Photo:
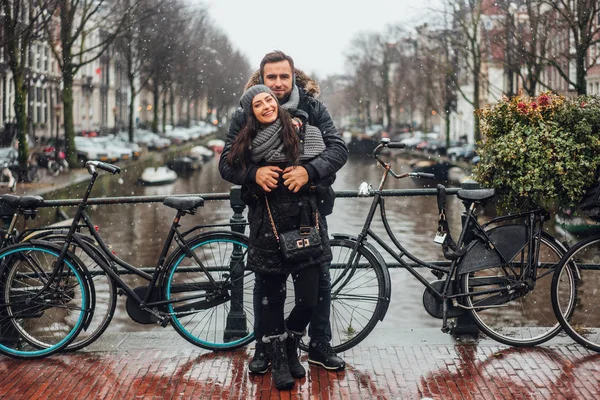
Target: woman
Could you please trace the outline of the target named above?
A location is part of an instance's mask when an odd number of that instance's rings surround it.
[[[292,118],[290,112],[279,106],[277,99],[266,85],[257,85],[248,89],[240,100],[240,105],[248,116],[247,122],[232,144],[226,160],[230,165],[250,171],[248,181],[243,187],[242,199],[249,205],[250,237],[250,246],[248,254],[248,266],[262,282],[268,294],[261,303],[261,318],[259,324],[262,337],[256,339],[272,346],[273,354],[272,374],[277,389],[288,389],[294,386],[294,378],[305,377],[305,371],[298,358],[298,343],[311,319],[313,308],[317,305],[321,263],[331,261],[331,255],[326,227],[317,210],[314,191],[310,189],[319,183],[310,181],[302,187],[286,175],[295,168],[302,168],[302,164],[320,154],[325,148],[321,133],[317,128],[302,123],[300,118]],[[324,250],[317,255],[294,262],[285,261],[280,250],[279,234],[296,230],[307,223],[316,228]],[[283,312],[286,293],[286,278],[292,273],[295,291],[295,307],[285,321]]]

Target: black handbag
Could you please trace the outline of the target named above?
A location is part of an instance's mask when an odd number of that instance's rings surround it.
[[[306,213],[302,212],[300,228],[296,230],[291,230],[286,232],[278,233],[274,222],[267,198],[265,197],[265,201],[272,229],[276,239],[278,242],[282,257],[285,261],[292,262],[296,262],[303,261],[321,256],[324,252],[324,248],[322,244],[319,231],[318,214],[315,200],[313,210],[315,217],[315,225],[310,227],[306,217]]]

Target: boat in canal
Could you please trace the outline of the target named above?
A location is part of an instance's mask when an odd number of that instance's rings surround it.
[[[151,167],[145,168],[139,180],[142,185],[161,185],[173,183],[177,180],[177,173],[169,168],[164,166],[159,167]]]

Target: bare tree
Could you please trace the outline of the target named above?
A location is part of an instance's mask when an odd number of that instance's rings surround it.
[[[55,0],[56,18],[59,24],[57,36],[52,29],[53,27],[47,25],[47,33],[51,49],[58,63],[62,76],[63,87],[62,94],[62,99],[64,107],[64,119],[66,146],[68,162],[72,165],[77,165],[77,156],[74,139],[75,135],[73,115],[73,87],[75,75],[82,67],[99,59],[115,39],[122,31],[125,25],[136,12],[140,0],[132,0],[128,2],[105,0]]]
[[[373,33],[361,32],[352,41],[349,52],[347,53],[346,58],[355,78],[355,83],[352,85],[358,100],[357,106],[358,110],[358,125],[363,129],[372,124],[371,105],[371,101],[377,101],[378,95],[378,88],[376,82],[376,76],[381,67],[381,61],[379,58],[379,47],[382,40],[379,34]]]
[[[158,14],[159,10],[157,7],[162,4],[163,0],[140,0],[136,13],[131,12],[126,15],[126,19],[123,30],[114,42],[115,49],[123,58],[125,62],[125,72],[129,85],[130,94],[128,108],[128,135],[129,141],[133,141],[134,127],[134,112],[135,100],[137,96],[146,85],[149,78],[148,74],[142,78],[142,72],[144,67],[143,36],[146,32],[144,28],[150,21],[153,16]],[[130,8],[133,0],[122,0],[126,9]],[[138,87],[136,85],[138,80],[141,80]]]
[[[483,0],[448,0],[447,4],[447,9],[450,14],[451,28],[455,34],[451,36],[454,40],[453,47],[459,51],[460,64],[468,75],[468,80],[472,85],[472,93],[466,93],[461,89],[461,85],[458,80],[461,75],[457,74],[455,82],[457,89],[463,98],[476,109],[481,108],[481,101],[482,59],[482,46],[480,34],[483,12]],[[480,140],[479,118],[475,114],[474,133],[474,137],[475,141]]]
[[[516,78],[520,80],[523,89],[531,96],[535,95],[539,85],[543,85],[550,89],[541,80],[542,71],[548,64],[547,60],[549,40],[553,27],[553,19],[548,7],[538,0],[499,0],[497,3],[500,10],[504,13],[503,25],[504,49],[504,56],[505,73],[507,80],[505,94],[510,97],[516,94]]]
[[[568,35],[566,51],[562,53],[555,51],[548,54],[544,59],[557,70],[562,78],[575,88],[578,94],[583,95],[587,93],[587,69],[595,64],[595,59],[588,64],[587,57],[590,48],[600,42],[600,27],[598,23],[600,3],[596,0],[538,0],[540,4],[549,7],[555,14],[552,21],[553,32],[556,36],[563,31]],[[575,67],[575,79],[569,73],[569,69]],[[567,60],[566,64],[561,62]]]
[[[28,94],[27,73],[32,60],[31,45],[42,40],[43,28],[48,22],[51,16],[47,11],[49,6],[47,1],[29,0],[0,0],[3,16],[3,42],[8,58],[8,64],[11,71],[15,89],[15,100],[14,107],[16,119],[18,148],[18,160],[21,171],[26,171],[29,156],[28,151],[28,142],[27,133],[29,129],[29,121],[27,113],[27,98]]]

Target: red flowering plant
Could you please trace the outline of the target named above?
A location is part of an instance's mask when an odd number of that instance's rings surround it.
[[[512,98],[503,97],[496,105],[475,111],[480,119],[482,138],[478,151],[481,160],[474,170],[475,179],[484,186],[497,188],[503,195],[501,206],[516,210],[526,208],[533,203],[546,207],[556,206],[568,207],[577,203],[591,184],[598,178],[597,173],[600,163],[600,98],[593,96],[583,96],[573,99],[568,99],[550,92],[545,92],[536,97],[519,95]]]

